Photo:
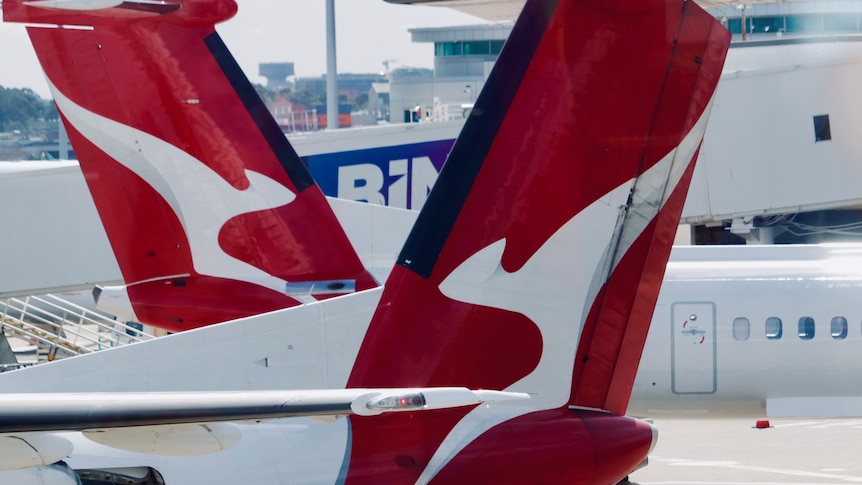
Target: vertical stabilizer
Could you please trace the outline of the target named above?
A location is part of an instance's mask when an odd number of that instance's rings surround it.
[[[291,306],[377,285],[360,262],[322,194],[216,32],[213,24],[229,19],[237,10],[233,0],[110,1],[102,0],[3,1],[4,21],[36,24],[27,28],[127,284],[122,288],[104,288],[100,293],[101,306],[132,313],[124,316],[172,330],[182,330]]]
[[[642,162],[630,191],[629,200],[615,229],[600,273],[601,283],[583,322],[574,371],[570,404],[622,413],[626,410],[646,337],[702,140],[730,38],[729,32],[691,0],[683,4],[677,24],[668,24],[666,40],[670,40],[662,52],[667,58],[665,71],[654,97],[646,98],[656,106],[647,119],[648,129],[642,150]],[[645,42],[659,41],[657,37],[644,37]]]
[[[425,482],[455,465],[455,455],[499,423],[538,418],[536,412],[563,412],[571,405],[624,413],[640,354],[730,38],[730,34],[691,0],[528,0],[391,274],[350,378],[349,386],[460,386],[530,392],[530,404],[507,404],[464,410],[385,418],[402,432],[389,436],[380,425],[353,418],[352,453],[386,466],[397,461],[397,454],[409,455],[419,466],[400,470],[405,481]],[[394,424],[408,419],[420,430],[413,434]],[[369,477],[353,476],[358,484]]]

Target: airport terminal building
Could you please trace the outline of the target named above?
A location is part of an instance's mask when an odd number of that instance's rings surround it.
[[[862,176],[862,138],[862,120],[858,108],[862,101],[857,79],[862,79],[862,1],[823,0],[716,7],[708,10],[733,33],[733,42],[716,96],[698,167],[682,220],[696,230],[679,241],[703,244],[731,243],[816,242],[862,239],[862,194],[857,188]],[[458,119],[468,112],[513,24],[499,23],[474,26],[412,29],[413,41],[434,44],[434,78],[392,79],[390,87],[391,123]]]
[[[458,107],[473,104],[513,26],[512,22],[494,23],[452,27],[410,29],[413,42],[434,44],[434,77],[394,77],[391,81],[390,107],[392,123],[413,122],[423,119],[456,119],[463,111]],[[747,47],[761,47],[768,45],[846,42],[862,41],[862,1],[810,0],[798,2],[744,4],[707,9],[734,34],[732,49]],[[735,56],[731,54],[728,60],[732,62]]]

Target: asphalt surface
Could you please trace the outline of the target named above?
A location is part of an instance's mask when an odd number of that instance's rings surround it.
[[[630,478],[632,484],[645,485],[766,485],[791,484],[835,484],[862,483],[862,419],[795,419],[769,420],[770,428],[756,429],[754,419],[665,419],[653,421],[659,430],[659,442],[651,455],[649,465],[633,473]]]

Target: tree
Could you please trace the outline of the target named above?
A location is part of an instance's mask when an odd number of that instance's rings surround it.
[[[5,88],[0,85],[0,132],[6,132],[16,130],[26,130],[29,123],[33,121],[58,118],[53,102],[42,99],[29,88]]]
[[[253,86],[259,97],[262,99],[265,104],[269,105],[273,101],[274,97],[274,93],[262,85],[255,83]]]
[[[289,101],[295,105],[302,105],[308,107],[315,106],[323,103],[323,100],[312,90],[310,86],[303,87],[303,89],[289,93],[287,97]]]
[[[367,109],[368,105],[369,97],[367,93],[359,93],[353,100],[353,104],[356,111],[361,111]]]

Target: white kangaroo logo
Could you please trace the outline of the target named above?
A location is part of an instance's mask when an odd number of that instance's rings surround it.
[[[75,129],[108,155],[139,176],[163,197],[173,210],[182,224],[189,242],[194,268],[199,274],[248,282],[284,293],[286,281],[225,253],[218,243],[218,234],[226,222],[238,215],[281,207],[293,201],[296,197],[293,192],[272,179],[250,170],[244,170],[251,186],[244,190],[238,190],[202,162],[183,150],[145,132],[117,122],[90,111],[70,100],[49,79],[49,84],[59,109]]]
[[[542,334],[543,348],[539,363],[531,373],[510,386],[505,390],[531,393],[531,399],[523,402],[495,403],[476,407],[457,424],[441,444],[417,481],[421,484],[427,483],[462,449],[484,432],[507,420],[536,411],[559,408],[569,401],[575,356],[585,321],[598,292],[620,260],[666,203],[691,163],[703,137],[712,101],[710,101],[700,118],[678,146],[636,179],[628,180],[574,216],[552,235],[519,270],[511,273],[502,268],[502,259],[507,240],[501,239],[480,250],[453,270],[439,286],[442,293],[453,300],[521,313],[536,324]]]

